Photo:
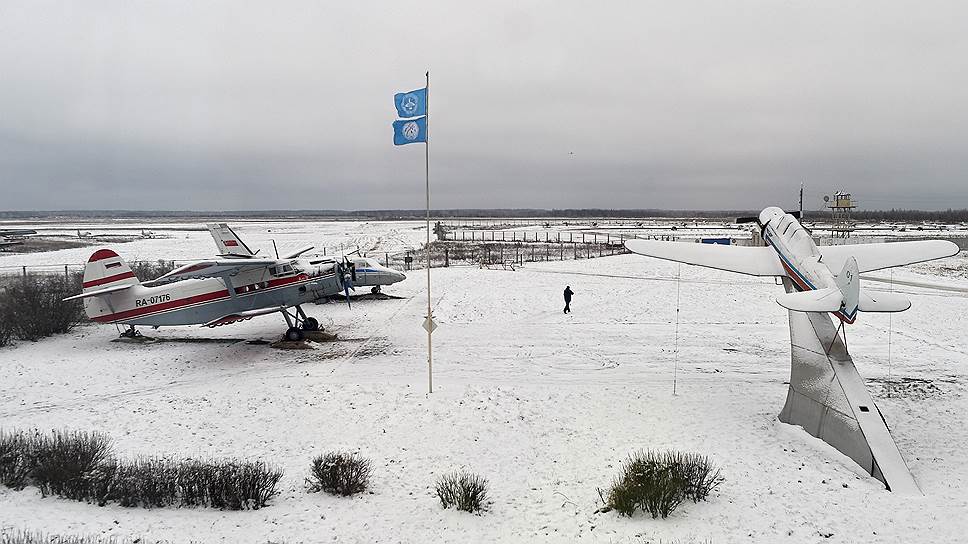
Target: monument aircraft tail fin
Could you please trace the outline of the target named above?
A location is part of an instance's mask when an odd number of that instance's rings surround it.
[[[841,292],[838,288],[831,287],[831,288],[781,294],[776,297],[777,303],[789,310],[804,312],[835,312],[841,310],[843,302],[843,296]]]
[[[843,302],[842,312],[851,322],[858,309],[860,294],[860,285],[859,268],[856,258],[850,256],[845,261],[842,270],[835,278],[836,285],[842,294]]]

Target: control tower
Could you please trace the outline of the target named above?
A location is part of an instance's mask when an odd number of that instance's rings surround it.
[[[833,238],[848,238],[854,229],[854,224],[850,218],[851,211],[857,207],[855,203],[852,199],[850,193],[842,191],[838,191],[834,193],[833,197],[825,196],[826,207],[831,210],[832,218],[831,234]]]

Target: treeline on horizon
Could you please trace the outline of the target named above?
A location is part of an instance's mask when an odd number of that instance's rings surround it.
[[[57,211],[0,211],[0,219],[65,219],[157,218],[220,219],[231,218],[254,219],[318,218],[333,220],[404,220],[423,219],[426,215],[426,210],[263,210],[205,211],[149,210],[61,210]],[[573,208],[557,209],[515,208],[511,209],[483,209],[470,208],[431,210],[432,218],[478,218],[482,219],[505,218],[538,218],[542,219],[577,218],[693,218],[717,220],[731,220],[737,217],[758,215],[759,210],[694,210]],[[889,210],[854,210],[850,217],[860,221],[928,221],[953,223],[968,222],[968,209],[952,209],[933,211],[894,208]],[[804,211],[805,220],[820,221],[830,218],[830,213],[822,211]]]

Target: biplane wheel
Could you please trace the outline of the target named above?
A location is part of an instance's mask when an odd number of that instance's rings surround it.
[[[372,294],[379,294],[381,291],[381,286],[377,285],[372,288],[371,291]]]
[[[297,327],[290,327],[285,334],[285,339],[289,341],[300,341],[304,339],[304,334],[302,330]]]
[[[307,317],[303,322],[302,329],[305,331],[317,331],[320,329],[318,319],[311,317]]]

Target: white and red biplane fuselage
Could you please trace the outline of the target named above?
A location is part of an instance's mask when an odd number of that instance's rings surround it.
[[[302,259],[281,260],[223,260],[203,261],[178,269],[156,280],[141,283],[127,264],[111,249],[100,249],[91,256],[85,268],[82,294],[72,298],[83,298],[86,314],[95,322],[158,326],[200,324],[213,327],[265,314],[277,312],[341,292],[343,288],[338,265],[330,260],[314,261]]]

